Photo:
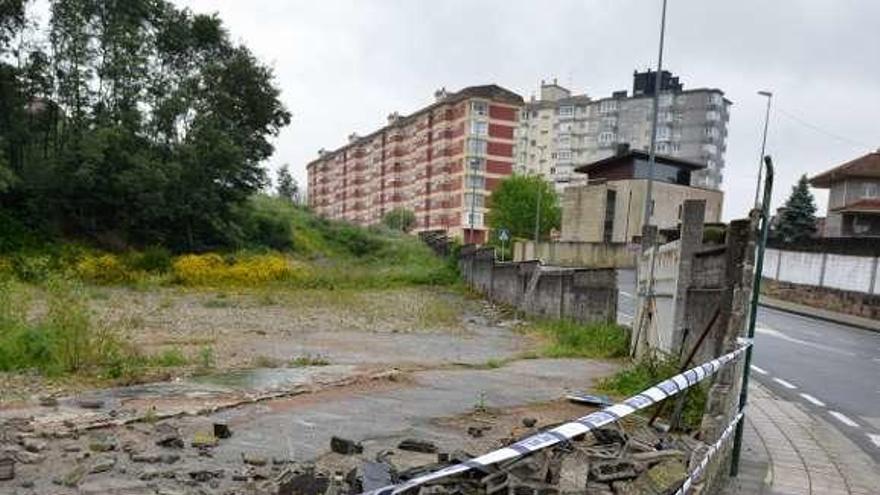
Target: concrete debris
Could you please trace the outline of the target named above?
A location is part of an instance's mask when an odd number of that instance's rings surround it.
[[[116,464],[116,458],[112,456],[100,456],[94,460],[89,471],[90,474],[94,474],[106,472],[111,470]]]
[[[438,452],[437,446],[431,442],[414,439],[405,439],[398,444],[398,449],[408,451],[432,454]]]
[[[330,443],[332,451],[340,454],[347,455],[358,454],[363,452],[363,446],[359,443],[355,442],[351,440],[335,436],[333,436]]]
[[[15,459],[11,455],[7,454],[0,454],[0,480],[10,480],[15,478]]]
[[[92,437],[89,442],[89,449],[93,452],[107,452],[116,450],[118,446],[118,442],[115,436],[101,433],[93,436]]]
[[[468,427],[467,431],[468,435],[474,438],[479,438],[483,436],[484,432],[491,430],[491,426],[479,425],[481,426],[472,426]]]
[[[83,398],[76,400],[76,405],[81,408],[86,409],[102,409],[105,405],[105,401],[101,399],[92,399]]]
[[[28,437],[23,437],[20,442],[20,445],[27,451],[33,453],[37,453],[42,451],[46,449],[47,445],[45,441],[40,440],[36,438]]]
[[[177,428],[167,423],[160,423],[155,426],[154,430],[154,434],[156,437],[156,445],[163,447],[174,448],[184,448],[185,444]]]
[[[227,423],[213,423],[213,433],[216,438],[221,439],[227,439],[231,437],[232,433]]]
[[[527,428],[531,428],[535,426],[537,423],[537,419],[532,417],[525,417],[521,420],[523,426]]]
[[[242,453],[242,462],[249,465],[256,466],[265,466],[268,464],[268,460],[266,457],[251,453]]]

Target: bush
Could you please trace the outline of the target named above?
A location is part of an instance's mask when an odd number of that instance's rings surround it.
[[[382,218],[382,223],[389,229],[408,232],[415,226],[416,218],[413,211],[403,208],[395,208],[384,214]]]
[[[285,250],[293,248],[293,230],[291,220],[295,207],[287,200],[280,198],[259,195],[254,197],[239,209],[237,214],[242,238],[239,243],[240,247],[257,248],[266,248],[278,250]]]
[[[175,278],[181,284],[192,286],[251,286],[268,282],[290,280],[308,275],[304,265],[289,260],[282,255],[276,253],[260,255],[244,255],[237,259],[233,257],[228,262],[217,254],[187,255],[176,258],[172,265]]]
[[[76,265],[74,271],[77,276],[82,280],[98,284],[120,284],[130,282],[136,277],[122,261],[116,256],[112,254],[102,254],[98,255],[87,255],[80,260]]]
[[[132,255],[128,264],[133,269],[145,272],[156,273],[165,273],[170,271],[173,257],[169,250],[160,246],[150,246],[140,253],[136,253]]]

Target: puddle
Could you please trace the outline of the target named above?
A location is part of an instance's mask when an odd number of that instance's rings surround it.
[[[191,378],[187,381],[200,385],[221,387],[238,391],[264,391],[285,390],[301,384],[314,382],[316,378],[327,377],[340,377],[349,373],[353,370],[352,366],[337,365],[331,366],[292,368],[261,368],[238,370],[202,375]]]

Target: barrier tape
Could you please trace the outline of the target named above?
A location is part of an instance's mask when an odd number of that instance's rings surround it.
[[[703,472],[711,460],[717,453],[721,447],[734,431],[738,422],[742,420],[743,416],[743,412],[739,412],[733,420],[723,432],[719,438],[709,449],[695,470],[688,475],[680,489],[673,495],[686,495],[690,489]]]
[[[398,485],[391,485],[368,492],[362,495],[390,495],[397,494],[435,480],[462,473],[474,468],[484,467],[526,455],[565,441],[619,420],[635,412],[646,408],[691,387],[717,372],[724,365],[738,358],[751,344],[747,343],[731,352],[665,380],[654,386],[621,402],[546,431],[540,432],[510,445],[458,464],[454,465],[417,477]]]

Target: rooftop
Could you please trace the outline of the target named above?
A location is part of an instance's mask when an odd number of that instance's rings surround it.
[[[809,181],[813,187],[822,188],[830,188],[833,183],[843,179],[852,177],[875,178],[880,179],[880,150],[866,154],[860,157],[837,166],[813,177]]]
[[[626,152],[617,154],[604,159],[575,168],[576,172],[588,174],[597,170],[629,162],[631,160],[649,160],[649,153],[638,150],[630,150]],[[655,156],[655,163],[674,166],[692,171],[706,168],[706,165],[677,158],[659,154]]]

